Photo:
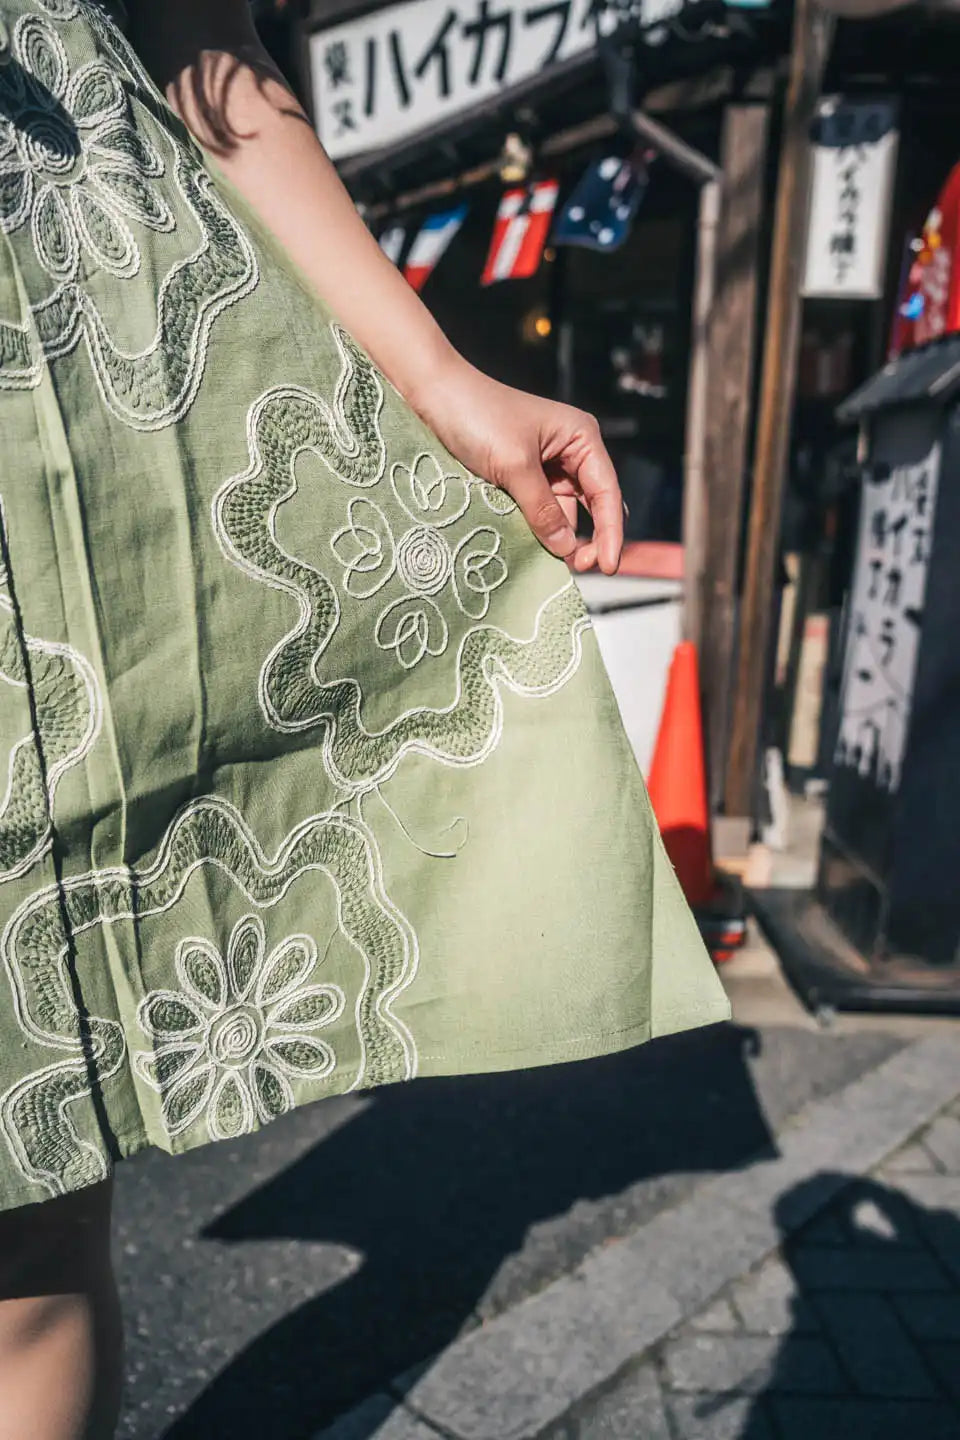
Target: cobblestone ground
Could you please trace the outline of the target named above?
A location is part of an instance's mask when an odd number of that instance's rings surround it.
[[[848,1188],[839,1201],[790,1238],[780,1254],[737,1283],[602,1396],[592,1400],[551,1436],[551,1440],[960,1440],[960,1102],[939,1116],[873,1175]]]

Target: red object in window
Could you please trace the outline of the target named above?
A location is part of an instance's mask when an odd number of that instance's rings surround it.
[[[928,215],[922,234],[914,244],[914,257],[904,277],[895,315],[890,349],[891,357],[946,334],[960,332],[960,169],[959,162],[951,172],[933,208]]]
[[[684,549],[681,543],[672,542],[627,540],[623,544],[617,575],[645,579],[681,581],[684,575]],[[600,567],[594,566],[595,573]]]
[[[678,543],[650,541],[625,541],[622,549],[621,560],[617,573],[626,576],[678,581],[683,579],[683,545]]]

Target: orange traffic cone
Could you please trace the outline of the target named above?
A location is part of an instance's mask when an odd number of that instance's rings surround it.
[[[685,641],[678,644],[672,660],[661,721],[648,782],[650,798],[669,855],[689,904],[693,907],[706,905],[716,892],[711,850],[697,656],[693,642]]]

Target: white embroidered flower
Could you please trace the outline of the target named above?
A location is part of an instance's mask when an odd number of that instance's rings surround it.
[[[312,1033],[333,1023],[343,1011],[345,998],[339,986],[305,984],[318,959],[315,941],[305,934],[288,937],[266,956],[265,932],[260,917],[250,914],[239,921],[230,936],[226,964],[215,945],[198,937],[185,938],[176,949],[175,965],[181,991],[158,990],[147,995],[138,1008],[138,1024],[154,1043],[151,1051],[138,1052],[133,1059],[138,1075],[161,1095],[164,1121],[169,1136],[179,1135],[203,1114],[211,1140],[228,1138],[250,1131],[258,1118],[264,1123],[292,1109],[294,1097],[290,1081],[299,1078],[317,1081],[334,1069],[335,1053]]]
[[[348,505],[348,522],[331,537],[330,545],[343,568],[343,588],[354,600],[371,598],[396,576],[405,591],[380,610],[375,629],[376,644],[393,652],[403,668],[412,669],[426,654],[441,655],[449,642],[449,628],[437,601],[448,590],[464,615],[479,621],[488,611],[492,592],[507,579],[507,566],[500,552],[501,536],[491,525],[476,526],[454,546],[441,531],[464,515],[470,503],[470,488],[463,476],[445,473],[436,457],[424,453],[410,466],[394,465],[390,478],[396,499],[415,523],[396,538],[382,507],[366,496],[355,496]],[[484,493],[483,497],[491,510],[495,508]]]
[[[37,260],[54,280],[62,284],[76,277],[82,251],[98,267],[118,277],[129,277],[138,271],[142,257],[127,221],[132,219],[158,232],[174,228],[173,212],[149,181],[164,174],[160,154],[132,127],[127,98],[118,74],[100,59],[84,64],[71,74],[65,47],[53,27],[39,15],[22,16],[12,31],[12,62],[0,70],[0,230],[10,234],[29,222]]]
[[[421,452],[410,467],[397,463],[391,469],[391,483],[398,500],[413,520],[422,519],[435,526],[447,526],[464,514],[470,502],[470,487],[462,474],[445,472],[439,460],[431,453]]]
[[[406,531],[396,546],[396,559],[398,574],[407,586],[417,594],[431,595],[443,588],[451,574],[454,558],[444,537],[425,524]]]

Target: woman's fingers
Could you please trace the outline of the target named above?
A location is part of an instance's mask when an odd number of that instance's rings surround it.
[[[545,547],[560,558],[566,558],[576,548],[576,539],[573,525],[565,512],[565,505],[570,497],[564,497],[562,502],[554,493],[541,467],[525,459],[515,465],[504,467],[507,478],[504,482],[504,486],[516,502],[533,532]]]
[[[579,542],[577,549],[568,559],[577,573],[582,573],[595,567],[597,563],[597,545],[593,539],[586,539]]]
[[[510,463],[501,461],[502,484],[518,505],[532,531],[550,552],[569,561],[578,572],[597,565],[606,573],[616,573],[623,543],[623,502],[614,466],[603,444],[597,422],[589,416],[576,412],[565,416],[566,443],[553,450],[553,457],[545,462],[552,475],[548,478],[540,455],[520,454]],[[577,503],[585,504],[593,520],[593,537],[588,541],[576,541]]]
[[[623,541],[623,502],[614,466],[598,434],[578,466],[577,479],[592,517],[600,569],[611,575],[618,567]]]

